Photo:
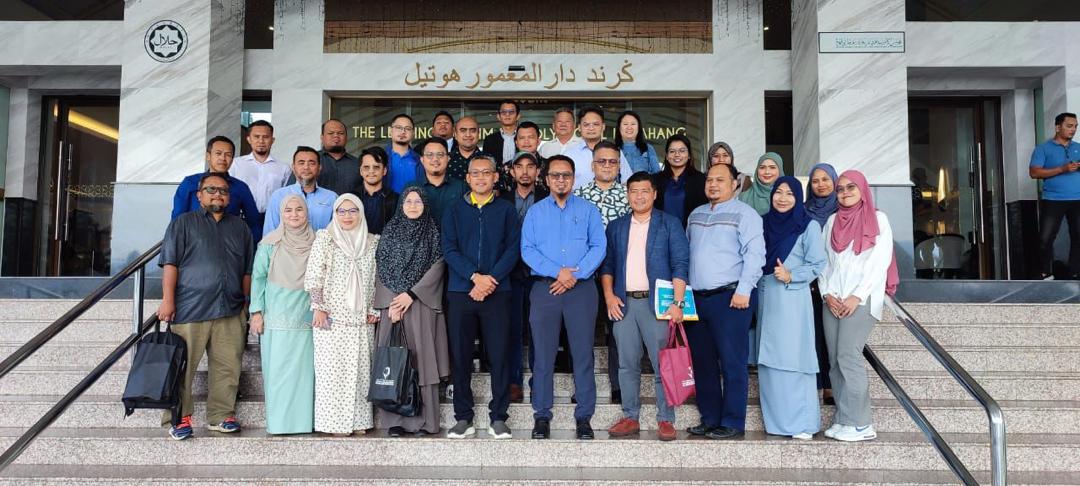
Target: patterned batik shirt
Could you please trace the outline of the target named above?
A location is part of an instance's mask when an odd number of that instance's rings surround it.
[[[607,190],[602,189],[593,181],[575,190],[575,195],[582,198],[591,203],[599,210],[605,230],[610,222],[629,213],[631,209],[629,204],[626,186],[616,182]]]

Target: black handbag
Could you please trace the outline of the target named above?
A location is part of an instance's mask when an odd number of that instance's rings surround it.
[[[391,335],[387,345],[376,348],[369,389],[368,400],[381,409],[399,415],[409,417],[419,415],[422,405],[420,396],[419,373],[412,364],[412,354],[408,348],[403,323],[392,323]]]
[[[171,423],[176,426],[180,420],[180,389],[188,365],[186,343],[183,338],[171,331],[170,325],[163,333],[160,329],[160,323],[156,323],[154,331],[143,337],[138,344],[122,398],[125,409],[125,416],[129,416],[137,409],[169,409],[172,413]]]

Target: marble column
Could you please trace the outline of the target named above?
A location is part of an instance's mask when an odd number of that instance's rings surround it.
[[[127,2],[123,25],[120,125],[114,208],[111,264],[114,272],[158,241],[169,221],[173,192],[181,178],[205,169],[205,142],[212,136],[224,134],[239,145],[243,71],[243,0],[180,0],[169,2]],[[144,37],[149,27],[160,19],[178,22],[187,33],[187,48],[183,55],[172,62],[162,63],[150,57],[144,45]]]
[[[324,17],[323,2],[319,0],[276,0],[273,60],[272,96],[272,109],[278,157],[289,160],[297,146],[303,145],[321,149],[320,140],[321,124],[329,114],[328,101],[323,88],[328,82],[321,67],[325,64],[323,49]],[[358,76],[364,76],[364,72],[354,72]]]
[[[765,136],[764,87],[770,85],[765,79],[772,74],[765,72],[766,63],[764,45],[762,7],[761,0],[748,0],[740,2],[724,1],[714,4],[713,23],[713,54],[710,59],[718,65],[713,71],[721,73],[714,81],[712,93],[712,140],[692,141],[701,145],[701,158],[708,156],[704,152],[714,141],[724,141],[730,144],[735,152],[736,166],[740,172],[748,173],[754,170],[758,157],[765,152],[766,143]],[[700,167],[707,167],[709,160],[701,160]]]
[[[911,278],[914,273],[912,260],[913,242],[909,171],[907,62],[903,53],[819,53],[819,32],[873,32],[905,30],[905,2],[901,0],[807,0],[793,3],[792,28],[792,74],[795,159],[796,175],[806,175],[812,165],[820,161],[832,163],[838,170],[857,169],[864,173],[873,187],[878,208],[888,215],[893,230],[897,258],[902,278]]]

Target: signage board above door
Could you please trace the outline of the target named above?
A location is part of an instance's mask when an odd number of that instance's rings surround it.
[[[819,32],[819,53],[905,53],[905,32]]]

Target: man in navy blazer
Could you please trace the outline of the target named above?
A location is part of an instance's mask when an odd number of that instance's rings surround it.
[[[668,323],[657,319],[653,307],[656,279],[667,280],[673,282],[675,301],[666,311],[672,321],[681,322],[689,264],[689,242],[680,221],[666,212],[654,208],[657,192],[657,182],[648,172],[637,172],[628,179],[628,198],[633,212],[612,221],[606,229],[607,251],[600,273],[608,315],[614,323],[613,332],[619,350],[618,377],[622,395],[623,417],[608,429],[610,437],[635,435],[639,430],[642,342],[646,349],[655,374],[658,433],[659,439],[667,441],[676,439],[674,409],[667,405],[659,373],[658,352],[667,344]]]

